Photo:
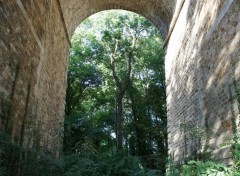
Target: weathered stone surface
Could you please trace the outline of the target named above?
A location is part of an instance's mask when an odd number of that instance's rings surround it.
[[[233,84],[234,76],[237,81],[239,86],[240,80],[240,32],[239,28],[240,18],[240,1],[234,1],[221,20],[218,26],[214,26],[217,20],[222,13],[225,6],[225,1],[221,0],[197,1],[186,0],[176,25],[169,42],[166,58],[166,67],[168,115],[169,145],[169,153],[174,154],[176,160],[181,161],[192,153],[194,148],[198,145],[197,139],[189,140],[184,144],[184,133],[179,131],[179,125],[184,122],[196,124],[207,132],[213,132],[209,137],[209,147],[216,153],[218,152],[219,157],[227,159],[230,153],[220,149],[220,145],[232,139],[233,133],[233,126],[232,122],[235,121],[238,127],[239,116],[237,119],[239,112],[237,106],[236,93]],[[215,28],[210,36],[207,35],[214,28]]]
[[[166,37],[175,11],[177,0],[114,0],[91,0],[87,1],[81,0],[31,0],[0,0],[0,93],[4,93],[4,99],[9,105],[3,108],[8,109],[6,118],[0,120],[1,130],[8,131],[12,136],[15,142],[21,143],[25,146],[42,151],[50,151],[57,156],[61,149],[61,138],[63,127],[66,81],[67,59],[70,38],[78,25],[87,17],[102,10],[115,9],[123,9],[133,11],[150,19],[160,30],[164,38]],[[181,161],[195,152],[199,144],[207,143],[197,138],[186,140],[186,133],[180,128],[180,124],[189,122],[206,130],[210,128],[212,132],[209,144],[218,157],[226,158],[230,155],[228,150],[219,151],[219,144],[232,138],[233,121],[240,121],[236,118],[239,113],[237,105],[236,95],[233,85],[233,76],[240,85],[240,1],[235,1],[227,9],[224,0],[216,0],[200,1],[194,0],[185,0],[184,4],[170,38],[166,52],[167,103],[168,111],[169,153],[174,155],[175,161]],[[224,12],[224,8],[228,10]]]
[[[172,16],[174,11],[176,0],[141,0],[137,1],[135,0],[131,1],[127,0],[97,0],[81,1],[79,4],[79,0],[69,0],[71,1],[60,0],[63,11],[64,16],[66,20],[66,24],[68,28],[69,35],[71,36],[77,26],[86,18],[95,13],[103,10],[116,9],[122,9],[132,11],[140,14],[151,20],[161,31],[163,35],[167,34],[168,27],[171,21]]]
[[[63,130],[63,121],[65,100],[67,57],[69,47],[64,29],[64,24],[62,20],[58,6],[56,1],[19,1],[5,0],[0,2],[0,13],[1,17],[0,36],[0,54],[1,81],[0,90],[10,102],[10,111],[7,115],[7,119],[1,121],[1,129],[9,132],[12,136],[15,142],[20,143],[27,147],[32,147],[38,150],[46,151],[50,150],[56,154],[60,151],[61,143],[61,134]]]

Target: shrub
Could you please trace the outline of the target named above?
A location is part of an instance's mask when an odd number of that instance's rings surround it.
[[[227,176],[232,176],[232,172],[231,169],[222,164],[217,163],[209,161],[205,162],[199,161],[189,161],[187,164],[182,166],[182,172],[184,176],[195,176],[193,175],[200,176],[208,176],[206,175],[212,176],[216,175],[217,176],[222,176],[220,175]]]

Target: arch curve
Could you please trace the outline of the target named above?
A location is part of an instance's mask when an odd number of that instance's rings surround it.
[[[118,1],[104,0],[96,0],[84,1],[80,2],[77,0],[66,1],[64,0],[60,0],[61,7],[66,24],[69,37],[70,35],[71,37],[73,33],[78,25],[85,19],[91,15],[99,12],[104,10],[117,9],[126,10],[134,12],[139,14],[145,17],[151,21],[157,26],[161,33],[164,39],[166,37],[169,27],[174,11],[176,3],[176,0],[135,0],[131,1],[127,0]]]

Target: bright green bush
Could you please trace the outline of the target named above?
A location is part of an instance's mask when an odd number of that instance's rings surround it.
[[[240,134],[237,134],[235,137],[234,141],[232,145],[232,154],[234,163],[233,167],[234,171],[234,174],[232,175],[236,176],[240,176]]]
[[[232,170],[224,165],[222,164],[217,163],[209,161],[208,162],[196,161],[189,161],[187,164],[182,166],[182,175],[187,176],[232,176]]]

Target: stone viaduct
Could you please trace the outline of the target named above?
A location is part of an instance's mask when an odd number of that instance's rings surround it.
[[[230,158],[228,147],[222,149],[219,145],[232,139],[233,134],[237,132],[239,125],[239,110],[236,89],[240,84],[240,0],[235,0],[0,0],[0,128],[11,135],[14,142],[24,147],[32,148],[38,151],[49,151],[58,156],[62,141],[66,82],[67,60],[71,37],[75,29],[84,19],[97,12],[110,9],[122,9],[135,12],[151,20],[159,29],[165,41],[168,121],[168,132],[169,153],[173,156],[175,161],[182,161],[186,158],[193,156],[194,152],[207,145],[217,157],[226,160]],[[197,133],[198,128],[205,132],[193,135],[193,131]]]

